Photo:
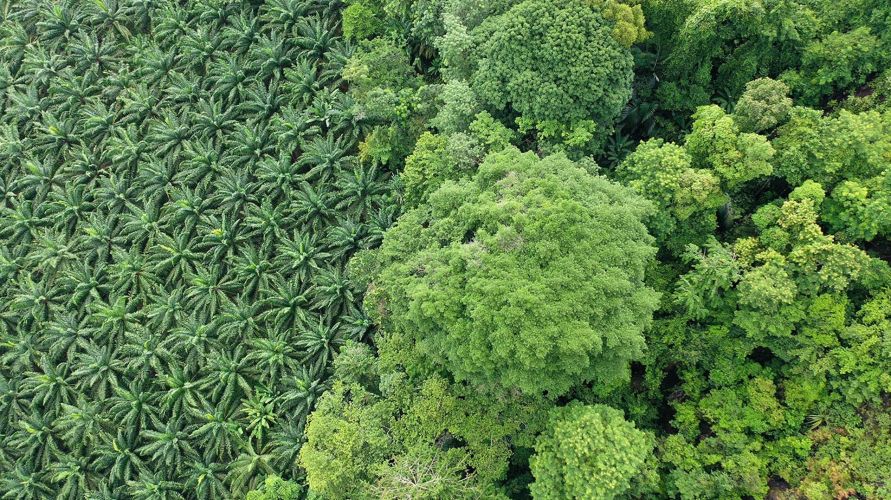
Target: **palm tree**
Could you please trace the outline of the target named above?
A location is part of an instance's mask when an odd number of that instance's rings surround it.
[[[336,40],[337,24],[333,18],[324,17],[320,15],[316,15],[301,18],[297,23],[295,27],[296,33],[296,43],[301,49],[301,54],[313,60],[322,61]]]
[[[239,292],[239,296],[249,299],[254,299],[259,289],[267,287],[269,283],[269,279],[272,269],[272,264],[268,258],[253,246],[244,246],[235,257],[232,268],[232,272],[237,282],[240,286]]]
[[[49,321],[43,324],[45,334],[43,338],[41,352],[45,352],[51,362],[60,362],[65,359],[74,359],[76,353],[89,339],[88,316],[78,320],[78,316],[67,311],[63,314],[57,314]],[[17,358],[24,361],[30,358],[17,353]],[[7,362],[7,366],[16,366]],[[7,351],[12,353],[12,348]]]
[[[294,59],[295,55],[294,51],[290,45],[292,41],[281,36],[279,32],[273,31],[268,35],[262,35],[252,47],[250,51],[249,58],[255,66],[257,77],[261,81],[265,82],[271,79],[277,79],[281,78],[283,69],[288,67]]]
[[[344,38],[336,38],[330,45],[326,53],[320,77],[326,82],[326,85],[332,88],[340,88],[342,83],[342,77],[343,71],[349,61],[355,54],[357,46],[350,39]]]
[[[3,340],[4,351],[0,356],[0,361],[11,370],[15,373],[27,373],[33,370],[44,358],[44,354],[38,339],[28,328],[18,328],[17,324],[15,329],[11,329],[15,334],[4,335]],[[20,378],[18,380],[24,380]]]
[[[139,471],[138,479],[127,481],[127,490],[129,498],[140,500],[180,500],[184,498],[180,491],[181,485],[176,482],[162,479],[164,475],[155,472],[151,472],[143,469]]]
[[[46,162],[30,157],[26,157],[22,162],[22,173],[11,186],[13,190],[25,198],[31,200],[42,202],[53,188],[59,185],[61,178],[56,175],[57,170],[56,161],[52,158],[46,158]],[[55,149],[54,145],[49,148]]]
[[[242,452],[234,461],[228,478],[231,483],[231,489],[232,493],[238,495],[243,494],[245,490],[255,488],[262,476],[275,473],[270,464],[273,457],[267,449],[261,449],[258,453],[255,447],[251,442],[247,440],[243,442]]]
[[[155,421],[153,427],[158,430],[145,429],[140,436],[147,443],[137,450],[141,455],[149,457],[154,466],[160,466],[162,471],[169,473],[180,469],[186,461],[197,459],[197,453],[191,444],[189,435],[184,429],[183,418],[170,418],[162,425],[160,421]],[[170,477],[170,473],[163,476]]]
[[[188,61],[192,63],[190,73],[204,74],[208,62],[213,60],[222,41],[218,30],[206,25],[198,25],[195,27],[187,30],[184,36],[176,42],[176,46],[183,53],[183,60]]]
[[[356,142],[361,138],[367,136],[372,130],[371,120],[369,120],[359,104],[350,93],[332,92],[332,99],[326,101],[324,117],[332,133],[347,138],[351,143]]]
[[[210,399],[216,404],[232,404],[244,396],[248,396],[253,392],[256,369],[247,357],[242,346],[237,346],[231,353],[227,351],[218,351],[210,358],[206,376],[202,380],[202,389],[209,391]]]
[[[278,112],[282,104],[283,97],[279,93],[279,87],[277,79],[267,86],[262,81],[255,81],[247,90],[245,94],[244,99],[238,108],[239,112],[242,116],[249,116],[252,120],[263,121],[267,120]]]
[[[57,499],[76,500],[84,498],[95,489],[100,477],[91,470],[91,461],[89,457],[66,454],[50,466],[51,478]]]
[[[117,221],[115,216],[105,214],[91,213],[83,224],[79,227],[78,236],[77,254],[90,264],[106,261],[119,239],[115,234],[115,228]]]
[[[339,348],[346,341],[339,323],[331,324],[324,317],[320,316],[301,325],[296,344],[302,356],[302,361],[311,367],[313,371],[319,372],[327,365]]]
[[[221,313],[216,320],[214,324],[220,340],[225,343],[232,342],[239,342],[243,339],[251,338],[259,328],[260,322],[258,318],[258,313],[259,307],[255,302],[243,300],[239,297],[232,301],[228,301],[223,307]]]
[[[279,398],[283,410],[295,415],[308,415],[314,407],[315,403],[328,387],[328,383],[322,380],[322,374],[313,369],[303,366],[298,373],[286,379],[285,388],[280,395]]]
[[[340,324],[345,336],[350,339],[356,341],[363,341],[368,332],[372,329],[374,323],[362,307],[352,303],[347,306],[345,311],[340,315]]]
[[[383,198],[389,190],[383,174],[377,170],[377,166],[365,166],[357,165],[350,171],[343,171],[337,176],[336,187],[340,196],[336,206],[338,211],[344,211],[353,216],[364,218],[382,205]]]
[[[86,195],[87,188],[83,183],[75,184],[69,182],[49,193],[48,202],[43,205],[43,216],[51,221],[55,230],[64,232],[67,236],[72,236],[79,222],[85,218],[87,214],[96,209],[91,196]]]
[[[187,309],[194,311],[198,318],[207,321],[216,316],[218,312],[229,302],[229,294],[235,292],[236,284],[232,278],[223,272],[220,266],[216,265],[210,269],[202,265],[198,265],[194,274],[190,275],[187,280],[190,285],[187,289],[185,296]]]
[[[15,468],[7,475],[3,478],[0,487],[4,497],[25,500],[42,500],[48,498],[53,494],[53,490],[46,479],[46,474],[42,471],[35,472],[33,468],[23,465],[17,464]]]
[[[349,139],[343,136],[335,137],[329,132],[325,137],[317,136],[303,144],[302,148],[304,152],[299,161],[299,165],[304,168],[304,179],[323,182],[340,169],[351,163],[356,159],[346,153],[353,147]]]
[[[274,117],[271,122],[275,135],[278,139],[278,145],[279,149],[286,153],[290,151],[291,157],[291,161],[297,161],[300,155],[304,138],[318,132],[319,128],[315,125],[309,111],[303,107],[287,106],[282,108],[281,112]]]
[[[155,291],[152,293],[147,305],[144,310],[145,316],[147,320],[146,326],[151,330],[157,332],[167,332],[176,325],[181,324],[183,316],[187,313],[186,303],[184,298],[185,294],[185,290],[181,288],[168,289],[164,287],[155,287]]]
[[[63,443],[53,424],[53,418],[47,414],[36,412],[18,421],[19,430],[12,433],[6,444],[12,449],[17,450],[21,456],[18,463],[24,463],[41,470],[45,470],[54,462],[61,453]]]
[[[251,203],[247,205],[245,221],[249,236],[255,240],[261,240],[259,252],[265,255],[269,253],[273,244],[284,234],[289,225],[287,214],[287,207],[282,204],[274,204],[266,197],[259,204]]]
[[[89,307],[91,323],[89,331],[95,340],[105,343],[120,345],[127,334],[140,325],[141,313],[137,311],[137,303],[133,300],[129,300],[123,296],[111,296],[108,301],[94,301]]]
[[[264,122],[258,122],[252,125],[244,124],[237,125],[234,132],[227,137],[226,146],[230,155],[227,159],[234,165],[246,166],[248,170],[269,155],[273,154],[275,149],[275,141]],[[243,175],[245,171],[239,170],[236,175]]]
[[[321,228],[326,226],[335,215],[335,209],[336,199],[333,193],[327,191],[324,185],[318,190],[314,188],[307,182],[301,182],[300,188],[294,196],[293,209],[298,220],[303,226],[311,230],[316,234]]]
[[[111,163],[116,166],[127,169],[133,168],[145,159],[150,157],[150,147],[142,138],[136,126],[131,124],[117,126],[115,134],[108,138],[107,150],[111,151]],[[80,169],[84,171],[81,182],[85,183],[98,178],[102,172],[101,163],[93,152],[82,151],[81,162],[84,166]],[[135,116],[134,120],[143,120]],[[122,123],[127,119],[123,118]]]
[[[200,380],[192,374],[192,370],[188,366],[183,367],[171,362],[167,371],[159,376],[166,390],[161,398],[166,414],[171,415],[185,415],[189,409],[200,409],[208,404],[200,389]]]
[[[238,217],[228,215],[224,213],[220,219],[213,215],[207,215],[202,218],[202,222],[198,229],[200,234],[204,235],[200,242],[196,247],[207,255],[209,261],[221,263],[231,261],[233,257],[248,241],[248,236],[241,223],[242,219]]]
[[[33,201],[24,199],[18,196],[11,201],[12,208],[0,208],[0,236],[11,248],[30,245],[37,233],[38,228],[42,226],[46,223],[35,211],[35,205]]]
[[[289,67],[284,72],[284,76],[285,82],[282,87],[289,99],[289,104],[300,107],[308,105],[311,101],[313,96],[322,88],[322,82],[320,82],[318,72],[315,61],[307,57],[301,56]]]
[[[281,151],[277,159],[267,158],[260,162],[257,169],[256,175],[258,179],[258,193],[265,198],[269,198],[276,203],[291,199],[292,193],[300,178],[296,165],[291,161],[290,154]]]
[[[300,477],[297,460],[307,415],[328,385],[333,357],[346,338],[363,338],[372,326],[343,267],[354,250],[374,246],[400,211],[386,172],[359,165],[354,156],[369,123],[342,80],[342,70],[357,46],[339,36],[342,2],[322,0],[272,0],[265,2],[158,2],[154,0],[96,0],[84,2],[37,1],[2,4],[0,20],[0,225],[0,355],[0,496],[12,498],[226,498],[239,495],[273,470],[287,477]]]
[[[9,306],[11,310],[27,316],[38,321],[49,319],[55,309],[63,303],[64,298],[61,289],[46,280],[34,281],[30,274],[22,274],[19,279],[17,292],[13,296]]]
[[[147,302],[149,297],[159,286],[161,281],[155,270],[155,264],[149,260],[150,256],[146,256],[135,247],[131,247],[129,251],[125,251],[116,245],[112,254],[112,264],[108,266],[108,280],[111,286],[111,293],[120,296],[126,295],[139,302]]]
[[[221,49],[227,52],[232,52],[243,57],[257,40],[261,32],[260,19],[252,13],[248,15],[242,13],[232,17],[227,25],[222,28],[222,40]]]
[[[112,429],[112,424],[107,418],[98,401],[87,398],[84,394],[79,394],[75,404],[62,404],[60,410],[60,417],[54,422],[56,433],[57,431],[70,450],[89,450],[97,446],[106,439],[108,432]]]
[[[134,82],[134,84],[123,91],[120,98],[121,102],[121,108],[118,118],[117,137],[120,141],[129,145],[131,150],[138,146],[143,149],[148,149],[148,145],[142,141],[141,131],[141,125],[157,115],[159,97],[143,82]],[[129,152],[126,156],[132,158],[133,154]],[[110,141],[109,146],[113,145]]]
[[[292,414],[288,418],[280,420],[270,433],[269,446],[273,457],[272,465],[278,474],[286,477],[290,475],[294,476],[299,473],[299,452],[305,440],[305,434],[304,429],[305,425],[304,418]]]
[[[0,433],[7,435],[11,434],[13,427],[17,426],[19,421],[28,414],[27,406],[29,405],[31,400],[27,392],[22,379],[16,378],[9,380],[0,375]],[[0,451],[0,465],[4,465],[3,462],[4,453]]]
[[[195,429],[191,431],[190,436],[197,442],[205,442],[203,458],[205,462],[220,462],[225,463],[230,462],[244,442],[244,433],[235,416],[238,407],[225,402],[213,406],[209,404],[199,409],[190,409],[191,413],[199,423]]]
[[[260,296],[260,303],[263,310],[259,317],[262,321],[269,321],[272,326],[279,329],[286,329],[295,327],[306,315],[306,307],[309,302],[306,291],[300,281],[292,279],[287,280],[276,274],[270,280],[269,287],[261,289]]]
[[[181,150],[183,143],[192,136],[191,127],[187,120],[178,114],[171,111],[165,111],[160,119],[153,119],[149,121],[149,132],[145,139],[154,148],[157,154],[162,155],[178,155]]]
[[[183,317],[163,340],[163,346],[176,356],[177,361],[185,367],[194,370],[205,365],[212,355],[220,347],[215,335],[214,327],[196,319],[194,315]]]
[[[210,500],[228,497],[228,491],[224,483],[225,478],[226,466],[216,462],[204,460],[202,457],[186,465],[185,479],[184,484],[195,496],[199,500]]]
[[[140,206],[132,205],[127,213],[122,214],[121,219],[122,226],[119,235],[131,245],[135,246],[138,250],[142,251],[155,244],[161,234],[163,234],[161,212],[159,204],[150,202]]]
[[[289,335],[284,332],[273,329],[266,329],[266,337],[250,339],[249,343],[251,350],[247,356],[256,366],[260,372],[259,379],[261,383],[271,387],[278,381],[282,373],[291,373],[297,370],[298,365],[297,354],[291,344]]]
[[[317,233],[293,231],[292,237],[282,239],[276,249],[277,256],[275,260],[276,266],[288,275],[292,276],[302,283],[308,281],[311,274],[318,270],[320,266],[330,255],[322,251],[322,247],[318,240]]]
[[[330,253],[333,257],[346,260],[355,252],[362,248],[370,247],[367,241],[369,236],[368,225],[356,222],[353,218],[345,218],[340,220],[330,228],[324,242]]]
[[[68,41],[79,32],[81,26],[82,16],[79,11],[63,4],[53,4],[52,7],[47,7],[43,12],[41,18],[36,24],[40,38],[48,47],[57,48]]]
[[[157,405],[158,395],[152,391],[144,381],[132,381],[125,387],[114,387],[115,396],[109,397],[107,410],[110,420],[118,426],[118,437],[114,440],[120,445],[135,446],[135,438],[141,430],[147,426],[149,422],[158,418],[159,409]],[[122,440],[122,436],[128,437]]]
[[[112,394],[114,389],[119,386],[119,378],[124,375],[124,363],[110,345],[100,346],[91,341],[85,341],[82,348],[83,352],[79,353],[73,367],[71,375],[78,392],[88,394],[100,399],[104,399]]]
[[[312,0],[272,0],[263,4],[260,12],[261,18],[265,26],[271,29],[275,29],[284,32],[289,32],[294,25],[305,16],[310,13],[312,6]]]
[[[139,7],[146,9],[146,21],[153,23],[152,30],[154,37],[166,46],[174,44],[183,38],[194,23],[191,13],[178,3],[163,3],[159,6],[148,0],[137,0],[136,4],[143,4]],[[132,6],[127,14],[132,16]]]
[[[149,249],[150,260],[154,263],[153,272],[163,276],[168,284],[179,282],[185,276],[193,273],[196,265],[202,257],[195,245],[195,241],[190,238],[188,234],[183,231],[176,231],[172,237],[164,233],[159,234],[158,243]]]
[[[241,102],[247,84],[251,81],[251,72],[241,57],[231,54],[223,54],[210,63],[207,69],[207,77],[209,86],[213,89],[210,98],[218,99],[225,105]]]
[[[162,219],[168,223],[165,228],[168,233],[173,233],[177,230],[181,230],[182,234],[190,235],[204,213],[209,210],[212,204],[210,200],[205,197],[202,191],[186,187],[171,189],[170,200],[162,210]]]
[[[200,187],[203,191],[206,186],[214,182],[224,171],[221,156],[215,141],[204,138],[194,138],[184,143],[181,161],[178,166],[178,170],[175,178],[176,184],[184,184],[186,187],[175,187],[171,189],[169,195],[171,199],[176,199],[176,195]]]
[[[352,283],[340,267],[326,267],[314,276],[313,283],[310,289],[310,293],[313,297],[312,302],[315,309],[338,315],[349,305],[355,302],[355,296]]]
[[[107,484],[113,488],[121,485],[134,476],[146,466],[136,451],[137,446],[136,436],[129,432],[125,432],[121,428],[115,437],[102,445],[98,450],[95,465],[99,469],[105,471]]]
[[[130,376],[132,380],[139,381],[152,378],[164,371],[165,367],[174,361],[174,356],[163,343],[163,337],[155,332],[147,333],[141,328],[126,335],[124,344],[120,350],[122,356],[126,361],[126,371]]]
[[[96,0],[95,2],[86,5],[84,9],[85,21],[91,25],[94,30],[105,33],[114,32],[125,40],[130,38],[133,35],[126,25],[129,24],[125,10],[117,0]]]
[[[126,211],[128,207],[136,203],[139,197],[139,191],[138,186],[133,185],[129,176],[113,173],[107,177],[100,177],[97,188],[95,191],[95,199],[100,209],[105,213],[116,216]]]
[[[56,277],[66,272],[74,266],[78,259],[75,251],[76,245],[63,236],[46,229],[40,236],[36,244],[36,250],[29,255],[29,259],[34,263],[32,270],[42,275],[43,280],[54,285]]]
[[[172,156],[164,160],[154,160],[146,162],[139,167],[137,175],[134,182],[143,193],[141,199],[147,209],[166,200],[166,194],[168,190],[174,186],[175,178],[178,170],[176,161],[172,161]]]
[[[246,423],[245,429],[250,432],[250,436],[258,446],[262,446],[265,442],[269,431],[275,424],[278,419],[278,414],[274,398],[266,390],[258,390],[249,396],[242,404],[241,412],[244,414],[244,419]]]
[[[193,128],[193,134],[199,139],[213,141],[214,144],[219,144],[227,133],[233,130],[235,122],[233,108],[226,108],[225,110],[221,100],[212,96],[208,99],[203,99],[199,101],[195,107],[196,111],[191,114],[191,120]]]

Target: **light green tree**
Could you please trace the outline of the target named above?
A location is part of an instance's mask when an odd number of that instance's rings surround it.
[[[622,411],[603,405],[583,405],[575,403],[552,409],[546,430],[538,437],[535,447],[535,453],[530,459],[530,467],[536,481],[529,485],[532,496],[537,499],[609,499],[618,497],[630,487],[632,478],[640,473],[653,449],[653,438],[643,431],[636,429],[634,424],[625,420]]]
[[[760,132],[774,128],[786,120],[792,107],[792,99],[788,97],[789,88],[782,82],[767,78],[760,78],[746,84],[745,90],[737,102],[733,114],[735,121],[743,132]]]
[[[728,198],[722,191],[719,177],[712,170],[693,167],[691,158],[684,147],[671,143],[665,143],[660,139],[653,139],[642,143],[620,165],[617,170],[618,177],[648,199],[656,203],[659,208],[647,221],[648,227],[661,243],[678,252],[690,243],[702,243],[706,237],[712,234],[717,225],[716,210],[727,202]]]
[[[772,174],[773,168],[770,162],[774,155],[774,149],[764,136],[752,133],[741,132],[740,128],[732,116],[716,105],[701,106],[693,116],[694,120],[692,131],[687,135],[685,146],[696,167],[712,169],[720,178],[725,189],[732,190],[751,180]]]

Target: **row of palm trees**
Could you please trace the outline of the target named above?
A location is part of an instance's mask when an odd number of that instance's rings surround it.
[[[296,462],[307,414],[325,388],[333,356],[345,341],[365,338],[371,323],[360,306],[361,295],[344,267],[355,251],[377,245],[397,216],[399,200],[388,170],[356,160],[357,145],[370,126],[339,75],[356,48],[339,34],[340,4],[337,0],[200,1],[114,0],[28,0],[0,4],[0,281],[0,493],[7,498],[223,498],[242,494],[271,472],[299,479]]]

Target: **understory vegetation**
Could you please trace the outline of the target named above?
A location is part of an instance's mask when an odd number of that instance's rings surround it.
[[[891,69],[891,5],[884,0],[431,0],[0,0],[0,497],[14,499],[566,498],[891,499]]]

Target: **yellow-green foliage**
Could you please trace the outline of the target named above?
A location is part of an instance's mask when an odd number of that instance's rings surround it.
[[[266,477],[262,486],[256,490],[247,493],[246,500],[297,500],[301,498],[303,494],[303,489],[298,483],[284,480],[277,476],[271,475]]]
[[[792,99],[788,97],[789,88],[783,83],[769,78],[760,78],[746,84],[745,90],[734,108],[733,116],[735,121],[743,132],[760,132],[774,128],[786,120],[792,107]]]
[[[627,2],[612,0],[588,0],[589,4],[599,9],[605,19],[613,23],[612,35],[622,46],[629,47],[636,43],[644,41],[652,35],[645,27],[644,11],[638,1],[634,0]]]
[[[404,187],[404,198],[407,207],[414,207],[425,201],[429,194],[441,185],[444,180],[456,177],[454,162],[450,157],[448,151],[448,139],[444,136],[425,132],[418,140],[412,154],[407,158],[401,177]]]
[[[764,136],[752,133],[741,132],[733,117],[715,105],[700,107],[693,116],[694,121],[692,131],[686,138],[685,147],[690,154],[696,167],[713,169],[720,178],[726,189],[731,190],[753,179],[771,174],[773,170],[770,161],[774,154],[774,149]]]
[[[380,375],[379,383],[366,386],[341,380],[321,399],[307,426],[307,441],[300,453],[300,463],[306,470],[310,491],[326,498],[491,498],[499,495],[494,485],[506,477],[511,443],[531,443],[528,434],[540,428],[536,414],[544,415],[536,401],[523,397],[486,395],[438,377],[409,381],[402,372],[388,371]]]
[[[640,144],[635,151],[626,158],[616,171],[619,177],[638,192],[658,205],[660,209],[649,218],[647,225],[660,242],[675,250],[683,249],[688,243],[701,243],[717,226],[716,209],[724,204],[728,199],[721,189],[720,180],[714,172],[708,169],[693,168],[691,157],[683,147],[657,139],[653,139]]]
[[[625,420],[622,411],[602,405],[587,406],[575,403],[551,410],[547,426],[536,442],[535,453],[530,460],[530,467],[536,481],[529,485],[532,496],[537,499],[610,499],[618,497],[628,489],[632,478],[640,472],[653,448],[653,438]]]
[[[800,107],[792,109],[790,121],[777,130],[778,137],[772,142],[778,154],[775,161],[777,173],[794,186],[812,178],[830,193],[825,202],[816,205],[825,221],[835,230],[853,240],[870,240],[891,234],[891,172],[887,167],[891,154],[891,112],[868,111],[861,113],[852,113],[843,109],[835,115],[825,117],[818,111]]]
[[[349,4],[342,12],[342,28],[344,36],[354,39],[361,40],[372,36],[382,31],[384,24],[381,2],[374,0],[356,0],[348,2]]]

